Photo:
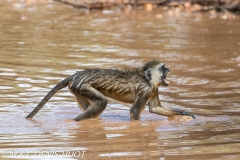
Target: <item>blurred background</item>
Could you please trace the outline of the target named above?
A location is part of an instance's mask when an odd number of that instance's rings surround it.
[[[0,5],[0,148],[0,153],[23,152],[31,152],[30,156],[24,156],[20,159],[33,159],[35,151],[86,151],[82,159],[177,159],[181,160],[192,159],[240,159],[240,124],[239,116],[240,108],[240,77],[239,73],[240,61],[240,0],[234,0],[131,0],[8,0],[1,0]],[[108,106],[99,119],[76,122],[72,120],[81,112],[74,98],[66,88],[55,95],[31,121],[24,118],[59,81],[71,75],[77,71],[95,67],[102,68],[123,68],[140,66],[153,59],[163,61],[171,71],[168,79],[171,84],[167,87],[159,87],[159,93],[161,101],[164,107],[181,109],[195,114],[198,119],[189,121],[170,120],[166,117],[149,113],[147,105],[140,122],[130,122],[128,107],[110,101]],[[14,158],[7,154],[1,154],[0,159],[9,159]],[[38,156],[37,159],[50,159],[46,156]],[[69,159],[79,159],[70,155]]]

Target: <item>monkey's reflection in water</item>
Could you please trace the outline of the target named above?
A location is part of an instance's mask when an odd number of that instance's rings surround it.
[[[127,158],[150,159],[148,158],[156,159],[163,158],[164,150],[159,150],[158,146],[159,141],[158,139],[159,133],[156,132],[156,127],[159,127],[159,122],[149,121],[146,123],[141,121],[127,122],[106,122],[106,119],[100,119],[95,119],[84,121],[79,122],[79,127],[73,135],[76,147],[82,146],[80,147],[88,148],[85,155],[87,159],[105,159],[113,157],[117,159]]]

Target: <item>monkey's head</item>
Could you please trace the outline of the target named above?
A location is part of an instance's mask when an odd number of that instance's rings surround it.
[[[165,67],[165,64],[160,62],[161,61],[152,60],[154,61],[151,61],[145,64],[142,69],[144,73],[145,78],[153,84],[153,85],[158,86],[162,83],[162,85],[167,86],[168,86],[170,82],[166,80],[168,73],[170,73],[170,71],[169,69]]]

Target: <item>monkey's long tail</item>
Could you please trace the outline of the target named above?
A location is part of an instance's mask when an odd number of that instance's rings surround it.
[[[50,91],[42,100],[36,107],[26,118],[31,118],[44,106],[47,102],[55,93],[63,88],[64,88],[68,85],[70,80],[71,80],[72,76],[69,77],[63,80],[59,83],[53,88]]]

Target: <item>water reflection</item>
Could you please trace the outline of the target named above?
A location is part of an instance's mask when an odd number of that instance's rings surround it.
[[[0,7],[2,13],[0,27],[0,56],[0,95],[1,99],[0,110],[0,152],[9,151],[51,151],[72,150],[85,151],[85,159],[180,159],[240,159],[239,135],[240,128],[238,119],[240,90],[239,73],[239,33],[239,19],[223,21],[219,18],[211,19],[206,15],[192,15],[184,14],[179,17],[168,17],[156,18],[156,13],[147,13],[139,11],[126,15],[117,13],[104,14],[96,12],[83,15],[61,5],[18,6],[9,2]],[[23,118],[36,106],[52,87],[60,81],[79,70],[92,67],[111,68],[116,67],[123,68],[127,65],[138,66],[151,59],[158,59],[165,62],[172,71],[168,78],[171,82],[171,86],[159,88],[160,98],[165,107],[176,108],[192,112],[197,115],[197,120],[191,121],[170,121],[166,117],[150,114],[146,108],[139,122],[130,122],[128,107],[110,102],[106,109],[99,119],[79,122],[71,120],[81,113],[72,95],[65,89],[55,95],[31,121]]]

